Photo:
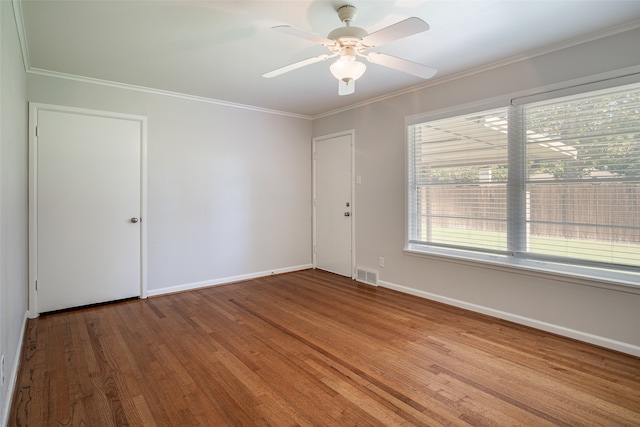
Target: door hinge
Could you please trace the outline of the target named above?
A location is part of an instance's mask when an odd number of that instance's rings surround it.
[[[35,290],[38,291],[38,282],[39,281],[35,280]]]
[[[317,253],[317,246],[314,245],[313,248],[313,253]]]
[[[313,202],[313,206],[317,206],[317,199],[314,199]]]
[[[39,128],[37,125],[35,128],[35,136],[38,137],[39,135]]]

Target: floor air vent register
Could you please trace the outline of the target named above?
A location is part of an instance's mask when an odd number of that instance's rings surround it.
[[[360,282],[375,286],[378,286],[378,272],[373,270],[363,269],[365,268],[358,267],[356,270],[356,280]]]

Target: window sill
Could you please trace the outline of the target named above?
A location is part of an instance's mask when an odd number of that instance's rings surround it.
[[[432,248],[414,244],[407,247],[403,250],[407,255],[434,259],[442,261],[498,270],[518,274],[532,276],[580,285],[607,289],[627,293],[640,295],[640,272],[606,270],[584,266],[579,266],[518,258],[501,255],[482,254],[469,251],[441,248]]]

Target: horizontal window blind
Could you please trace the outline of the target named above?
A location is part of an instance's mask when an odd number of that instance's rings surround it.
[[[536,102],[522,102],[503,108],[408,124],[408,249],[477,259],[536,268],[577,269],[583,274],[607,278],[632,277],[634,282],[640,273],[640,83],[548,99],[539,96]],[[503,257],[487,256],[500,253]]]
[[[526,247],[521,249],[530,257],[543,257],[580,260],[588,262],[640,266],[640,87],[636,85],[525,105],[523,110],[526,139],[526,228],[519,232],[526,234]]]
[[[483,112],[422,123],[409,126],[409,239],[410,243],[471,249],[480,249],[491,252],[505,252],[507,248],[507,182],[508,174],[507,107]]]

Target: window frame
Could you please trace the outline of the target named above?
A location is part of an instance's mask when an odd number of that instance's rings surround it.
[[[525,206],[526,193],[524,190],[526,178],[526,167],[522,165],[512,173],[512,163],[523,159],[524,143],[513,144],[513,140],[524,141],[525,129],[521,126],[512,126],[512,117],[516,116],[520,125],[524,105],[542,100],[551,100],[567,96],[582,94],[598,90],[617,87],[640,82],[640,74],[633,75],[540,93],[519,98],[504,98],[464,105],[430,113],[413,115],[405,118],[405,229],[405,241],[404,254],[478,266],[530,275],[584,285],[608,288],[629,293],[640,294],[640,269],[633,266],[622,268],[604,263],[582,262],[577,263],[573,260],[547,258],[541,259],[519,250],[523,245],[518,240],[525,222],[525,216],[521,214]],[[509,121],[508,133],[509,145],[509,177],[507,184],[507,254],[496,254],[489,251],[469,250],[437,245],[431,245],[411,242],[410,218],[411,210],[412,154],[410,148],[410,127],[416,124],[467,115],[508,107]],[[512,148],[517,145],[520,152]]]

